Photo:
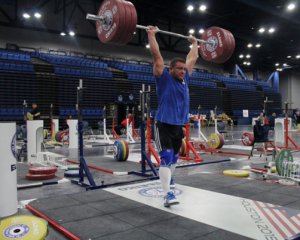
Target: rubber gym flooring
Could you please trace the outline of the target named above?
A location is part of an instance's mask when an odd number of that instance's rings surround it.
[[[227,169],[242,169],[254,162],[262,162],[266,160],[257,153],[249,160],[247,156],[212,154],[205,153],[200,154],[205,163],[217,160],[227,160],[223,162],[179,168],[175,172],[176,191],[180,204],[165,209],[162,205],[161,191],[158,181],[126,182],[142,179],[135,175],[122,175],[127,172],[140,169],[139,158],[139,144],[130,145],[130,157],[132,161],[122,162],[115,162],[107,152],[107,147],[86,148],[84,153],[87,164],[111,171],[111,173],[95,170],[91,170],[97,185],[120,183],[124,184],[96,190],[86,191],[84,187],[78,186],[63,178],[63,170],[59,170],[56,175],[57,184],[44,185],[39,187],[18,189],[18,197],[20,208],[18,214],[31,214],[28,210],[22,207],[27,203],[32,207],[45,215],[60,225],[80,239],[107,240],[121,239],[128,240],[141,239],[145,240],[180,239],[226,239],[230,240],[241,239],[284,239],[300,231],[300,187],[280,185],[276,179],[263,180],[261,174],[251,173],[249,178],[240,178],[225,176],[221,173]],[[28,167],[26,163],[18,163],[18,185],[23,186],[32,182],[25,179]],[[64,155],[68,159],[77,160],[77,150],[69,150],[64,147],[49,149],[50,151]],[[57,231],[49,224],[47,240],[59,240],[67,238]],[[240,138],[242,131],[252,129],[246,126],[234,127],[234,138]],[[300,144],[299,132],[290,132],[291,137]],[[212,127],[203,130],[206,135],[213,131]],[[196,136],[198,130],[192,129],[192,136]],[[234,145],[241,145],[241,141],[235,141]],[[235,150],[239,152],[249,152],[249,150]],[[250,204],[256,204],[256,207],[250,208]],[[285,214],[280,221],[279,214]],[[264,203],[264,208],[258,205]],[[274,217],[270,217],[273,212]]]

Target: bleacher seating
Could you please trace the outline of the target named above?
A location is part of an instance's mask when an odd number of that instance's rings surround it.
[[[133,105],[138,102],[141,84],[145,83],[151,85],[151,108],[156,109],[157,105],[157,99],[155,91],[155,78],[152,73],[153,69],[151,63],[121,59],[97,59],[80,56],[74,56],[34,52],[27,52],[8,50],[0,50],[0,76],[5,84],[0,89],[0,120],[23,119],[21,105],[24,99],[29,103],[36,101],[46,109],[52,103],[57,107],[56,114],[64,119],[70,115],[75,118],[77,114],[75,107],[76,103],[76,92],[79,78],[84,80],[84,100],[83,115],[85,119],[101,119],[102,111],[99,106],[115,102],[118,95],[123,95],[124,99],[123,104],[129,103],[128,94],[134,95]],[[258,103],[262,103],[264,98],[268,96],[269,100],[274,100],[274,103],[269,105],[271,110],[281,108],[281,96],[267,82],[241,79],[224,75],[206,72],[196,69],[192,74],[190,80],[190,104],[192,111],[196,111],[199,104],[205,110],[212,109],[216,106],[220,109],[226,109],[228,114],[241,118],[243,109],[248,109],[250,114],[258,109]],[[42,63],[38,66],[32,63],[33,59],[42,59]],[[47,62],[43,66],[43,61]]]

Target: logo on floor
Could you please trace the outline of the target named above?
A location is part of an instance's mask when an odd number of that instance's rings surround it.
[[[141,189],[138,193],[143,196],[147,197],[158,198],[162,198],[164,197],[164,193],[162,188],[160,187],[148,187],[150,188]],[[182,192],[182,191],[178,189],[174,189],[176,190],[173,190],[174,194],[177,196],[183,193]]]

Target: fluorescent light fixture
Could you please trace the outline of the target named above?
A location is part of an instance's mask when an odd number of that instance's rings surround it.
[[[245,55],[241,54],[240,53],[239,58],[243,59],[245,57],[243,56]]]
[[[244,60],[243,65],[247,65],[247,62],[245,61]]]
[[[274,33],[275,32],[275,28],[271,27],[273,28],[269,28],[268,32],[270,33]]]
[[[275,63],[275,66],[279,66],[280,64],[279,63]]]
[[[290,11],[294,10],[296,6],[294,3],[291,3],[287,5],[287,10]]]
[[[260,42],[259,44],[258,42],[255,46],[256,48],[260,48],[261,46]]]
[[[193,45],[191,45],[193,44],[189,45],[189,48],[192,48]]]
[[[146,48],[150,48],[150,44],[148,44],[147,43]]]
[[[39,19],[43,16],[38,12],[35,12],[34,15],[35,18]]]
[[[249,54],[247,54],[246,57],[248,59],[252,56]]]
[[[251,64],[251,62],[247,62],[247,66],[250,66]]]
[[[282,71],[282,68],[277,68],[276,70],[278,71]]]
[[[253,46],[252,42],[251,44],[250,42],[247,46],[248,48],[252,48]]]
[[[195,30],[194,29],[190,29],[189,32],[190,34],[194,34],[195,32]]]
[[[265,28],[261,27],[262,28],[259,28],[258,32],[260,33],[264,33],[265,32]]]
[[[66,36],[66,33],[65,32],[61,32],[60,35],[62,36]]]
[[[31,17],[28,13],[23,13],[22,17],[23,15],[23,18],[28,19]]]
[[[69,35],[71,36],[75,36],[75,32],[73,31],[69,31]]]
[[[202,34],[203,34],[205,30],[202,28],[200,30],[199,28],[199,33]]]
[[[187,10],[190,12],[194,10],[194,6],[192,5],[188,5]]]
[[[299,59],[300,57],[299,53],[297,56],[296,54],[296,59]]]
[[[284,67],[289,66],[285,63],[283,63],[283,65]]]
[[[199,10],[203,12],[207,9],[206,5],[202,5],[204,4],[200,5]]]
[[[288,60],[289,59],[293,57],[290,55],[287,56]]]

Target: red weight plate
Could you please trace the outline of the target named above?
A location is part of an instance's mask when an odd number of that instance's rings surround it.
[[[227,49],[227,55],[226,53],[227,59],[224,61],[227,61],[232,55],[235,49],[235,40],[231,32],[227,30],[223,29],[223,30],[227,35],[229,39],[228,44],[225,48]]]
[[[227,35],[223,32],[221,28],[217,27],[209,27],[202,35],[202,39],[206,41],[212,41],[216,44],[213,45],[204,43],[200,44],[200,46],[199,50],[201,55],[204,60],[212,62],[221,63],[226,57],[226,51],[224,47],[228,43],[228,39]]]
[[[224,36],[224,38],[222,40],[222,46],[223,50],[222,54],[219,55],[219,57],[214,59],[213,62],[218,63],[223,63],[227,61],[230,57],[232,55],[229,55],[231,50],[231,37],[229,36],[229,32],[227,30],[220,28],[218,29],[223,32]]]
[[[244,146],[252,146],[254,142],[254,135],[250,132],[244,132],[242,135],[242,142]]]
[[[108,21],[107,23],[102,23],[98,21],[96,23],[97,36],[102,43],[108,43],[116,41],[116,40],[118,36],[122,30],[120,27],[121,18],[124,16],[124,8],[119,9],[119,1],[117,0],[104,0],[100,7],[97,15],[105,17]]]
[[[32,174],[28,173],[26,176],[26,179],[31,180],[46,180],[51,179],[55,177],[55,173],[47,174]]]
[[[224,58],[221,59],[220,58],[218,62],[226,62],[231,56],[230,51],[231,53],[232,43],[232,38],[230,36],[229,32],[227,30],[223,29],[222,30],[224,33],[226,37],[226,41],[223,42],[224,48],[224,55],[223,53]]]
[[[29,173],[34,175],[45,174],[52,174],[56,172],[57,171],[57,167],[53,166],[46,166],[44,167],[30,167],[29,169]]]
[[[131,15],[131,9],[129,9],[129,7],[126,1],[122,0],[120,0],[122,6],[124,10],[124,19],[120,19],[123,26],[122,27],[122,33],[119,37],[119,38],[116,42],[116,44],[123,45],[127,44],[127,40],[130,36],[128,35],[132,33],[129,32],[131,25],[130,27],[131,20],[132,22]]]
[[[126,15],[128,15],[128,13],[126,13],[126,3],[122,0],[115,0],[118,11],[119,23],[117,31],[115,35],[111,40],[110,43],[114,44],[123,45],[124,45],[122,41],[122,40],[126,34],[126,24],[127,20],[126,19]]]
[[[137,18],[137,13],[135,7],[131,2],[127,1],[126,2],[126,3],[130,10],[131,16],[131,21],[132,22],[128,23],[128,33],[126,41],[127,44],[133,37],[134,35],[135,30],[136,32]]]

